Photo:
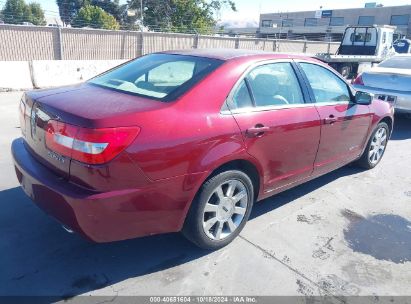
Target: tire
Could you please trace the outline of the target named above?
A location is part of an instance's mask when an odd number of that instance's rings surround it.
[[[215,250],[223,247],[230,243],[242,230],[250,215],[254,200],[254,191],[253,184],[249,176],[242,171],[234,170],[229,170],[217,174],[211,177],[202,185],[193,202],[187,215],[182,232],[186,238],[201,248],[209,250]]]
[[[371,169],[378,165],[382,158],[385,152],[389,137],[390,133],[390,130],[388,126],[385,122],[380,122],[375,129],[372,134],[363,153],[356,163],[359,166],[366,169]],[[380,141],[377,139],[379,132],[385,134],[385,139]],[[383,150],[374,151],[375,149],[383,146]],[[378,159],[375,155],[375,153],[378,153]],[[371,155],[374,150],[373,158]],[[381,141],[381,146],[380,144]]]

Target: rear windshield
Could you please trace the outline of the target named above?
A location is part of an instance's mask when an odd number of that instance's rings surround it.
[[[165,54],[151,54],[132,61],[92,79],[88,83],[130,94],[132,94],[164,101],[174,100],[183,94],[203,78],[224,62],[220,60],[192,56]]]
[[[411,69],[411,56],[394,56],[396,57],[392,57],[384,61],[377,66],[381,67],[386,68],[407,69]]]
[[[356,32],[358,33],[352,33],[350,36],[350,41],[353,42],[370,42],[371,40],[371,33],[360,33]]]

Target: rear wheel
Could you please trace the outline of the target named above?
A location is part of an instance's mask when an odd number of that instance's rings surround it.
[[[251,179],[244,172],[236,170],[230,170],[218,174],[210,178],[203,184],[192,205],[186,219],[182,232],[187,238],[198,246],[205,249],[218,249],[230,243],[240,232],[243,228],[250,214],[254,198],[253,185]]]
[[[383,156],[388,142],[389,136],[390,131],[388,125],[384,122],[380,122],[377,126],[369,140],[368,144],[361,157],[357,162],[358,165],[364,168],[369,169],[374,168],[381,160]]]

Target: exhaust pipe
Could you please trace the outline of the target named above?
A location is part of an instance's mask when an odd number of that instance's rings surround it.
[[[72,229],[67,226],[63,225],[62,224],[62,228],[67,232],[71,234],[75,233],[74,232]]]

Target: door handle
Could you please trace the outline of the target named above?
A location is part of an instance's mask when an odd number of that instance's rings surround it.
[[[246,134],[251,137],[256,137],[261,136],[266,132],[270,130],[270,127],[265,126],[261,124],[258,124],[254,127],[249,128],[246,130]]]
[[[330,116],[324,119],[324,124],[332,124],[336,122],[337,122],[337,118],[333,115],[331,114]]]

